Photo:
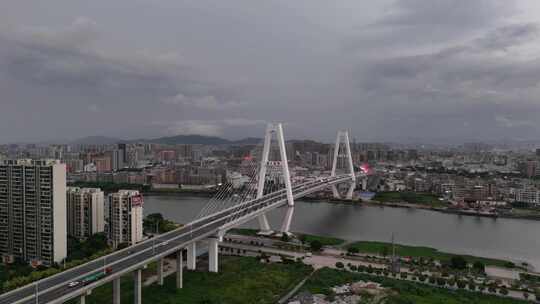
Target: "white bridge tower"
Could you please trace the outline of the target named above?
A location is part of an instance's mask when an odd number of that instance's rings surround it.
[[[355,189],[356,183],[356,175],[355,175],[350,146],[348,131],[344,130],[339,130],[337,136],[334,151],[333,163],[332,167],[331,176],[335,176],[337,167],[338,157],[346,157],[347,164],[345,165],[348,167],[351,178],[351,183],[346,196],[346,199],[352,199],[353,193]],[[340,195],[336,185],[333,185],[332,188],[334,198],[340,199]],[[344,145],[344,150],[346,151],[341,151],[340,146]]]
[[[275,135],[279,146],[281,166],[286,189],[287,203],[287,212],[281,229],[281,233],[289,233],[290,226],[294,210],[294,200],[292,192],[292,188],[289,170],[285,143],[282,125],[281,123],[268,123],[266,130],[264,144],[261,160],[260,169],[258,178],[257,197],[258,199],[264,195],[264,189],[267,170],[269,163],[269,155],[271,142],[273,135]],[[272,234],[273,232],[270,228],[266,214],[262,214],[258,218],[260,226],[260,234]]]

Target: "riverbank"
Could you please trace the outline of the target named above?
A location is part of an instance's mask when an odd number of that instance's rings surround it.
[[[483,270],[484,266],[469,268],[462,266],[454,260],[450,265],[440,265],[433,261],[417,259],[403,259],[399,274],[388,271],[389,257],[384,258],[379,256],[348,253],[342,250],[333,249],[329,247],[314,251],[308,252],[306,247],[302,248],[293,242],[290,246],[283,246],[283,241],[279,239],[236,235],[229,235],[224,240],[222,253],[245,256],[262,255],[274,261],[287,258],[302,261],[316,270],[312,276],[318,283],[322,279],[319,271],[323,272],[330,270],[340,273],[347,271],[351,274],[357,274],[370,279],[363,281],[380,282],[396,297],[392,298],[398,302],[391,301],[386,303],[402,303],[401,300],[414,296],[419,296],[423,294],[413,292],[419,289],[423,289],[436,297],[428,297],[432,301],[444,295],[445,303],[522,303],[517,301],[527,299],[534,300],[534,295],[536,284],[522,281],[516,281],[518,277],[513,278],[493,276],[487,273],[495,267],[486,267],[486,274]],[[336,284],[321,284],[322,290],[331,297],[319,297],[320,301],[309,301],[319,303],[330,303],[338,299],[338,295],[343,300],[358,293],[351,294],[343,284],[355,283],[355,281]],[[402,284],[409,285],[403,293],[395,287]],[[306,299],[306,294],[301,292],[294,300]],[[382,303],[380,300],[366,303]],[[358,296],[355,301],[346,303],[357,303]],[[295,290],[303,287],[299,285]],[[406,303],[419,303],[415,301]],[[320,290],[313,293],[320,293]]]
[[[215,191],[204,190],[182,189],[151,189],[153,190],[142,191],[143,196],[193,196],[209,198],[214,197]]]
[[[454,257],[463,257],[468,263],[472,264],[476,262],[480,262],[487,266],[503,267],[508,269],[519,268],[525,270],[521,265],[517,265],[512,261],[462,254],[457,254],[440,251],[434,248],[423,246],[412,246],[400,244],[393,244],[388,242],[348,240],[332,237],[321,236],[299,233],[293,233],[303,245],[308,246],[313,242],[318,242],[323,246],[337,248],[335,249],[353,250],[362,254],[371,254],[383,256],[387,256],[391,254],[393,245],[394,245],[396,254],[401,257],[420,258],[439,260],[442,263],[448,263]],[[231,233],[248,236],[265,237],[257,235],[258,230],[254,229],[238,228],[230,231]]]
[[[371,200],[373,201],[363,201],[362,204],[372,206],[382,207],[403,208],[420,209],[433,211],[445,213],[450,214],[455,214],[461,216],[479,217],[502,218],[514,219],[529,220],[540,221],[540,214],[527,214],[521,213],[517,214],[507,213],[499,213],[495,215],[476,214],[470,213],[464,213],[457,209],[449,209],[445,207],[434,207],[427,205],[409,203],[401,202],[403,203],[395,202],[383,202],[377,201]]]

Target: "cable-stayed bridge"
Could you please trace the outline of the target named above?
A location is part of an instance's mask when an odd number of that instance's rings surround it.
[[[84,304],[86,295],[98,286],[113,281],[113,304],[120,304],[120,277],[131,273],[134,277],[134,304],[141,304],[141,270],[152,262],[158,261],[158,284],[163,285],[163,258],[175,253],[177,266],[176,278],[177,288],[182,288],[183,280],[182,275],[185,251],[187,269],[192,270],[196,269],[197,241],[208,240],[209,271],[218,273],[218,246],[224,234],[230,229],[257,218],[263,235],[273,233],[266,218],[266,213],[281,206],[287,206],[287,212],[279,233],[289,233],[294,207],[294,200],[315,192],[331,187],[335,196],[340,197],[337,184],[349,184],[346,196],[351,199],[356,182],[356,174],[354,173],[347,131],[339,131],[334,152],[332,171],[329,176],[314,178],[300,182],[292,182],[289,169],[282,128],[281,124],[268,124],[263,147],[246,158],[243,166],[249,178],[240,188],[232,182],[223,186],[201,211],[195,220],[182,227],[84,264],[4,294],[0,296],[0,304],[63,303],[74,298],[79,298],[80,303]],[[344,162],[348,173],[336,174],[340,157]],[[84,285],[81,280],[93,275],[98,278]],[[277,152],[272,155],[280,160],[271,160],[274,140],[277,144]]]

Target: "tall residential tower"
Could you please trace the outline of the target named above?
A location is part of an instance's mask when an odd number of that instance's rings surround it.
[[[6,160],[0,162],[0,254],[4,262],[13,262],[16,258],[36,265],[41,264],[50,265],[56,262],[61,262],[67,254],[66,215],[66,166],[55,160]]]
[[[85,239],[94,234],[104,231],[104,192],[97,188],[89,188],[67,187],[67,234],[78,239]]]
[[[116,193],[109,194],[107,210],[107,232],[109,241],[114,248],[123,243],[131,245],[141,241],[143,237],[143,199],[141,194],[135,190],[121,190]]]

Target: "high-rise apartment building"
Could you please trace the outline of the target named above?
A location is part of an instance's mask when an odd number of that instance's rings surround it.
[[[92,235],[100,232],[104,232],[104,193],[98,188],[89,188],[67,187],[67,234],[78,239],[85,239]]]
[[[67,254],[66,215],[66,166],[55,160],[5,160],[0,163],[0,254],[4,262],[12,262],[16,259],[30,262],[35,265],[43,264],[50,265],[56,262],[61,262]]]
[[[116,248],[120,244],[125,243],[132,245],[142,240],[143,236],[143,197],[137,190],[121,190],[116,193],[110,194],[108,198],[107,215],[107,229],[108,239],[112,246]]]

